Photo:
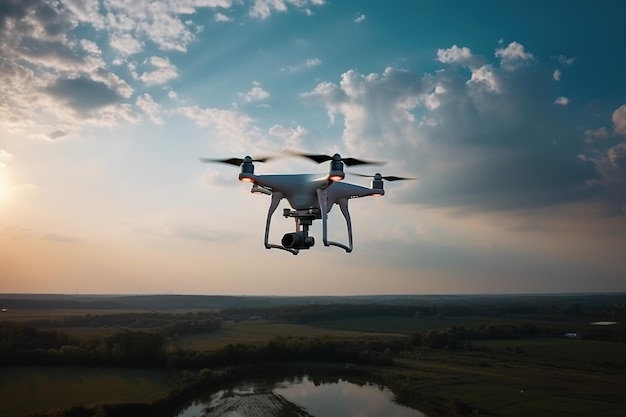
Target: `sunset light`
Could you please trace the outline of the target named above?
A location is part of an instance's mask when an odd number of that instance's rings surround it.
[[[11,1],[0,7],[0,291],[66,293],[271,294],[378,294],[626,291],[626,264],[621,261],[626,241],[626,76],[626,62],[622,51],[624,2],[577,2],[575,8],[539,1],[530,8],[520,1],[477,4],[459,0],[380,2],[310,0],[174,1]],[[296,256],[272,247],[310,220],[308,236],[318,242]],[[327,241],[348,245],[353,229],[353,251],[325,244],[323,220],[327,220]],[[277,189],[276,177],[294,175]],[[341,197],[350,194],[348,211]]]

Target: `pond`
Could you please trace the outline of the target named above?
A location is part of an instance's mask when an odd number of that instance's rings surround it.
[[[392,392],[386,388],[369,383],[359,384],[340,379],[332,382],[320,382],[312,380],[307,376],[283,380],[277,383],[266,383],[262,382],[244,383],[212,394],[207,398],[197,402],[182,411],[177,417],[268,417],[273,416],[290,417],[425,417],[423,413],[396,403]]]

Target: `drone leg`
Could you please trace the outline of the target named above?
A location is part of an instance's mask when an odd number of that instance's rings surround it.
[[[321,211],[322,222],[323,242],[325,246],[336,246],[344,249],[347,253],[351,252],[353,247],[352,242],[352,230],[350,216],[348,210],[348,206],[347,199],[340,200],[339,204],[347,224],[349,242],[349,246],[336,242],[328,240],[327,223],[328,213],[329,209],[328,204],[326,190],[317,190],[318,197],[318,201]]]
[[[346,221],[347,231],[348,231],[349,247],[350,248],[345,250],[349,253],[353,250],[353,239],[352,230],[351,219],[348,208],[348,199],[341,199],[339,202],[340,209]]]
[[[269,243],[269,235],[271,219],[273,214],[277,208],[283,196],[280,192],[272,192],[272,198],[268,212],[266,223],[265,233],[264,240],[264,244],[267,249],[276,248],[284,250],[290,252],[295,255],[297,255],[299,251],[298,249],[285,248],[284,246]]]

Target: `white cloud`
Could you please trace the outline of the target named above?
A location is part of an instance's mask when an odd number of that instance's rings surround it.
[[[240,97],[242,97],[244,102],[249,103],[255,101],[264,100],[270,97],[270,93],[262,88],[261,84],[257,81],[253,81],[253,86],[248,92],[244,93],[239,93]]]
[[[161,111],[161,106],[157,103],[154,100],[149,94],[145,93],[137,98],[136,104],[142,111],[142,112],[148,116],[150,120],[157,124],[163,124],[163,120],[158,115]]]
[[[553,73],[553,79],[556,81],[560,81],[562,75],[560,70],[556,69]]]
[[[222,13],[216,13],[215,16],[215,21],[218,22],[229,22],[233,20],[233,19]]]
[[[235,109],[230,110],[217,108],[203,108],[196,106],[187,106],[175,109],[174,112],[192,120],[199,126],[209,128],[215,132],[220,144],[224,149],[233,152],[248,152],[253,145],[256,150],[266,149],[271,146],[266,137],[262,134],[260,130],[254,123],[254,119],[245,113]]]
[[[383,74],[362,75],[357,71],[351,70],[343,74],[339,85],[326,82],[320,83],[311,91],[301,95],[304,100],[312,103],[323,102],[332,123],[338,114],[344,117],[344,127],[343,139],[351,152],[363,151],[365,147],[373,149],[384,148],[382,144],[388,141],[397,142],[404,134],[403,129],[411,129],[414,119],[413,111],[428,92],[430,85],[419,76],[409,71],[392,68],[386,68]],[[364,138],[376,139],[370,142]]]
[[[561,96],[554,101],[554,104],[565,106],[569,104],[569,100],[567,97]]]
[[[272,13],[277,12],[286,12],[290,7],[300,11],[304,12],[308,15],[312,14],[310,7],[311,6],[319,7],[325,5],[325,0],[255,0],[249,12],[249,15],[256,18],[265,19],[271,16]]]
[[[529,61],[534,59],[533,55],[525,50],[524,46],[519,43],[514,41],[504,48],[497,48],[495,51],[495,56],[501,58],[501,68],[511,69],[515,68]]]
[[[322,63],[321,59],[317,58],[310,58],[308,59],[302,63],[284,68],[281,68],[281,71],[287,71],[293,73],[294,73],[307,69],[311,68],[316,67],[322,64]]]
[[[474,85],[482,87],[488,91],[499,93],[500,91],[499,83],[494,73],[494,71],[491,65],[484,65],[472,71],[470,80],[466,81],[468,85]]]
[[[308,133],[305,128],[298,124],[292,127],[285,127],[279,124],[276,124],[269,129],[269,133],[280,138],[284,140],[283,147],[294,147],[299,146],[302,142],[303,137]]]
[[[142,81],[147,85],[163,84],[178,77],[178,74],[176,66],[170,63],[169,58],[153,56],[149,60],[150,63],[155,69],[151,71],[147,71],[136,77]]]
[[[438,49],[437,54],[437,58],[439,62],[446,63],[465,63],[472,59],[472,54],[470,48],[464,47],[459,48],[457,45],[453,45],[451,48],[445,49]]]
[[[612,113],[612,119],[614,126],[614,130],[616,134],[626,135],[626,105],[622,105]]]
[[[133,55],[142,51],[144,47],[144,43],[141,42],[136,39],[129,33],[123,33],[121,34],[115,34],[111,36],[110,45],[122,55],[125,56]]]
[[[366,18],[366,15],[361,13],[356,17],[354,21],[355,23],[359,23],[363,22]]]

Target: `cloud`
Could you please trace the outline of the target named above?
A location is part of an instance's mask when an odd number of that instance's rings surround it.
[[[471,77],[467,82],[468,85],[473,85],[484,88],[485,90],[497,93],[501,92],[500,91],[499,82],[491,65],[484,65],[472,71]]]
[[[160,116],[157,115],[161,112],[161,106],[157,103],[154,100],[149,94],[145,93],[137,98],[136,103],[137,107],[141,109],[148,117],[151,121],[159,125],[164,123]]]
[[[185,106],[174,109],[174,113],[184,116],[194,121],[198,126],[209,128],[215,132],[223,149],[233,152],[249,152],[250,148],[253,144],[255,149],[263,149],[268,146],[267,140],[258,127],[254,124],[254,120],[248,115],[236,109],[204,108],[196,106]]]
[[[256,18],[265,19],[269,18],[273,12],[287,12],[289,8],[292,8],[304,12],[310,16],[312,13],[311,7],[319,7],[325,5],[325,0],[255,0],[251,8],[250,7],[249,15]]]
[[[46,91],[52,96],[62,102],[66,103],[77,112],[88,112],[109,105],[116,103],[121,101],[121,97],[103,83],[84,78],[77,78],[73,79],[57,79],[53,84],[46,88]]]
[[[353,69],[344,73],[338,83],[324,81],[301,96],[308,104],[324,106],[331,122],[343,121],[343,144],[352,154],[374,154],[391,161],[406,161],[400,172],[420,177],[420,183],[411,191],[395,198],[427,207],[443,207],[460,213],[481,212],[485,210],[519,211],[586,201],[597,201],[605,190],[599,182],[602,176],[592,158],[578,157],[594,153],[577,129],[561,117],[550,98],[552,74],[537,65],[522,65],[535,57],[520,44],[514,42],[495,51],[501,63],[499,68],[489,63],[474,67],[469,75],[463,66],[453,65],[472,57],[471,51],[460,48],[440,49],[436,57],[448,66],[433,73],[422,75],[406,70],[387,68],[382,73],[362,74]],[[477,63],[486,58],[473,56]]]
[[[497,48],[495,52],[495,56],[501,58],[501,67],[509,69],[513,69],[530,61],[534,59],[533,55],[525,50],[524,46],[519,43],[514,41],[512,42],[504,48]]]
[[[437,61],[444,63],[465,63],[471,60],[473,56],[470,49],[466,47],[459,48],[457,45],[453,45],[451,48],[445,49],[438,49],[437,54]]]
[[[122,33],[120,34],[114,34],[111,36],[110,43],[111,47],[115,49],[119,53],[123,56],[127,56],[131,55],[136,54],[142,51],[145,45],[144,43],[139,41],[135,38],[129,33]]]
[[[560,81],[561,77],[561,71],[557,69],[553,71],[553,79],[556,81]]]
[[[270,97],[270,93],[262,88],[261,84],[257,81],[253,81],[253,86],[248,92],[244,93],[239,93],[240,97],[242,97],[243,101],[247,103],[251,103],[249,102],[264,100]]]
[[[114,0],[59,1],[5,0],[0,8],[0,96],[4,98],[0,103],[0,129],[10,135],[48,140],[71,136],[87,126],[112,126],[139,120],[135,105],[146,102],[133,97],[136,88],[130,83],[140,79],[146,87],[164,84],[179,77],[178,70],[165,54],[169,51],[186,52],[206,23],[199,19],[199,11],[211,11],[219,22],[230,20],[225,12],[242,10],[257,18],[268,18],[273,12],[293,10],[310,14],[310,9],[324,6],[324,0],[260,0],[252,2],[241,2],[230,0],[200,0],[125,2]]]
[[[169,81],[178,77],[178,72],[176,66],[170,63],[169,58],[163,57],[151,56],[148,62],[155,70],[143,72],[140,76],[135,73],[136,78],[142,81],[149,86],[167,83]]]
[[[302,142],[303,137],[308,133],[306,129],[298,124],[289,128],[279,124],[275,124],[269,129],[269,133],[282,139],[285,147],[294,147],[299,146]]]
[[[553,102],[558,105],[565,106],[569,104],[569,99],[566,97],[560,96],[562,97],[559,97]]]
[[[614,130],[616,134],[626,135],[626,105],[622,105],[612,113],[612,121],[614,126]]]
[[[218,22],[231,22],[233,19],[222,13],[216,13],[215,16],[215,21]]]
[[[589,129],[584,132],[585,140],[587,143],[591,143],[601,139],[604,139],[610,136],[608,130],[604,127],[600,127],[602,128],[594,129]]]
[[[360,23],[362,22],[366,19],[366,15],[361,13],[355,18],[354,22],[356,23]]]
[[[614,167],[619,168],[626,171],[626,143],[620,143],[608,149],[607,155],[610,162]]]
[[[317,58],[310,58],[308,59],[302,63],[297,65],[291,66],[285,68],[281,68],[281,71],[287,71],[293,73],[294,73],[321,65],[322,63],[321,59]]]

